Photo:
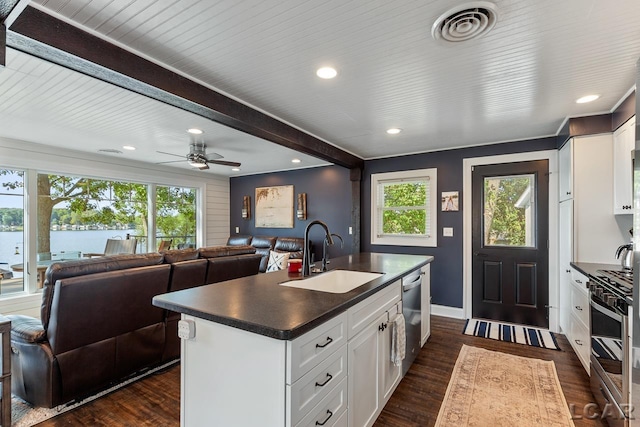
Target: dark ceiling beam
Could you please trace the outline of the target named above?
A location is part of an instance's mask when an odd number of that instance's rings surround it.
[[[0,23],[4,23],[4,22],[12,11],[18,5],[19,1],[20,0],[0,0]]]
[[[0,69],[6,66],[6,28],[5,21],[11,12],[16,6],[19,2],[19,0],[0,0]]]
[[[28,5],[7,31],[7,46],[149,97],[185,110],[238,130],[292,149],[350,169],[363,167],[364,160],[222,94],[199,84],[49,15]]]

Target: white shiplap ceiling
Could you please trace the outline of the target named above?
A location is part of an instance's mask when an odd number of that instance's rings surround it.
[[[454,44],[437,43],[431,36],[431,26],[442,13],[464,2],[447,0],[401,1],[375,0],[308,0],[248,1],[226,0],[39,0],[33,3],[40,9],[253,106],[364,159],[555,135],[564,118],[609,112],[635,83],[635,64],[640,56],[640,0],[494,0],[499,20],[491,32],[480,39]],[[0,73],[0,135],[86,150],[121,147],[125,140],[140,148],[132,155],[151,162],[166,161],[156,151],[187,153],[188,138],[183,130],[194,125],[205,129],[205,141],[228,160],[243,162],[243,174],[285,169],[295,153],[163,104],[10,50],[7,60],[8,69]],[[328,64],[338,69],[338,77],[329,81],[317,79],[315,69]],[[593,92],[602,96],[591,104],[576,104],[575,99]],[[324,164],[319,160],[298,154],[305,166]],[[393,126],[405,130],[398,136],[389,136],[384,131]],[[234,175],[225,169],[213,173]]]

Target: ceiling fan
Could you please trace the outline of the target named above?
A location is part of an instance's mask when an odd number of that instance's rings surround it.
[[[185,156],[177,155],[172,153],[157,151],[159,153],[185,158],[189,164],[195,168],[202,170],[206,170],[209,169],[209,163],[234,167],[239,167],[242,163],[220,160],[224,157],[217,153],[206,153],[206,144],[193,142],[190,145],[189,153]],[[156,164],[176,163],[184,160],[174,160],[176,161],[160,162]]]

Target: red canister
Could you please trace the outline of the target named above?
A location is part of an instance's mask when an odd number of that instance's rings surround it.
[[[302,270],[302,260],[300,259],[290,259],[288,262],[288,272],[291,273],[300,273]]]

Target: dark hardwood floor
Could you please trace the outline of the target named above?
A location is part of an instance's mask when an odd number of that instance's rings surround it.
[[[464,321],[433,316],[431,337],[383,410],[373,427],[428,427],[434,424],[460,349],[465,344],[522,356],[554,361],[567,403],[576,407],[575,415],[581,415],[584,405],[594,401],[589,388],[589,378],[564,336],[557,335],[561,351],[548,350],[462,335]],[[175,366],[164,372],[155,374],[79,408],[39,424],[39,426],[179,426],[180,374],[179,366]],[[575,427],[592,426],[605,426],[601,421],[575,418]]]
[[[589,377],[565,337],[557,334],[558,344],[562,351],[542,349],[529,346],[464,335],[461,332],[466,321],[433,316],[431,336],[383,410],[373,427],[425,427],[434,425],[443,399],[459,352],[463,344],[521,356],[554,361],[558,375],[568,405],[574,404],[576,409],[575,414],[581,415],[584,405],[595,401],[589,387]],[[605,426],[601,420],[574,419],[575,427],[592,426]]]

